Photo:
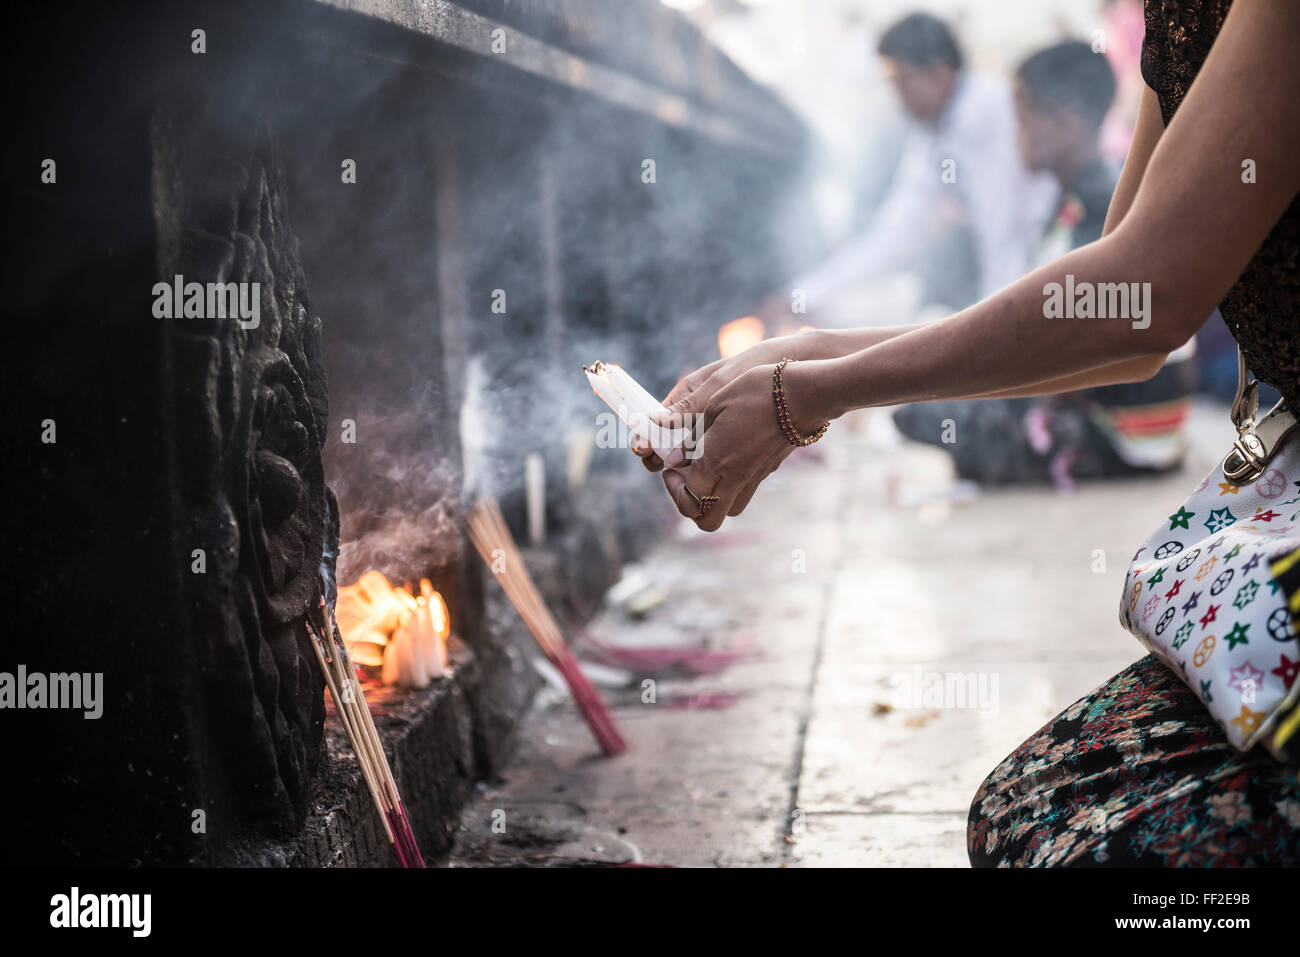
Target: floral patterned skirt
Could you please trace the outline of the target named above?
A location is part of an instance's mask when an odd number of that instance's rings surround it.
[[[1147,655],[1060,714],[998,765],[978,790],[970,809],[967,837],[969,858],[974,866],[1284,866],[1300,864],[1300,788],[1296,774],[1259,747],[1245,754],[1231,746],[1196,695],[1157,659]]]

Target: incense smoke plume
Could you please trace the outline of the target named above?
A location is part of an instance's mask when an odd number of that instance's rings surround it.
[[[314,62],[286,76],[283,89],[268,90],[251,79],[245,91],[251,115],[274,109],[290,179],[289,217],[299,238],[312,308],[322,319],[330,396],[326,481],[335,489],[342,519],[338,582],[353,582],[368,567],[401,581],[420,576],[455,535],[465,496],[494,494],[509,515],[522,494],[523,460],[530,451],[543,454],[553,497],[566,483],[566,436],[578,428],[594,431],[601,411],[579,367],[599,358],[619,362],[655,395],[664,396],[681,374],[715,358],[719,324],[750,311],[792,271],[790,248],[809,245],[807,220],[784,200],[799,193],[798,143],[768,149],[711,139],[706,131],[672,126],[592,94],[559,89],[539,99],[530,87],[542,81],[518,73],[518,89],[502,89],[501,74],[511,69],[487,56],[464,69],[492,74],[493,83],[439,84],[409,64],[369,57],[342,79]],[[558,41],[577,45],[581,54],[620,74],[663,83],[670,73],[632,27],[671,19],[675,50],[701,43],[693,25],[657,4],[591,5],[591,16],[626,24],[619,43],[596,42],[569,12],[563,22],[568,39],[559,41],[559,20],[540,2],[529,9],[539,19],[534,35]],[[637,472],[632,455],[596,451],[592,470]],[[748,87],[747,102],[726,107],[782,113],[777,100]],[[489,16],[525,15],[489,0],[463,4]],[[446,327],[458,322],[467,352],[457,356]],[[341,182],[340,162],[355,161],[356,183]]]

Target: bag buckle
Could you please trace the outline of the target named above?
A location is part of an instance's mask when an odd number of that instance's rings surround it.
[[[1265,445],[1256,432],[1255,418],[1257,414],[1259,383],[1250,377],[1244,353],[1238,348],[1238,386],[1230,411],[1230,417],[1238,432],[1233,448],[1224,459],[1222,467],[1225,478],[1236,485],[1247,484],[1256,480],[1264,471],[1270,456]]]
[[[1263,474],[1268,462],[1264,445],[1254,431],[1253,426],[1242,431],[1233,444],[1233,448],[1223,461],[1223,472],[1226,478],[1235,485],[1248,484],[1256,480]]]
[[[1224,476],[1235,485],[1242,485],[1255,481],[1262,475],[1283,445],[1300,427],[1300,422],[1286,409],[1283,399],[1258,423],[1252,420],[1238,426],[1239,434],[1222,465]]]

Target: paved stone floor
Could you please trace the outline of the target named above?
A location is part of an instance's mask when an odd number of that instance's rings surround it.
[[[970,798],[993,766],[1047,720],[1142,654],[1116,620],[1126,562],[1160,517],[1194,486],[1232,435],[1222,408],[1206,406],[1195,414],[1196,449],[1182,472],[1157,479],[1088,485],[1068,496],[1045,490],[984,491],[965,497],[952,485],[946,455],[898,440],[882,411],[841,422],[818,447],[797,454],[762,488],[745,514],[709,536],[685,524],[651,553],[637,570],[665,599],[633,617],[622,602],[609,602],[588,628],[589,635],[616,645],[707,647],[746,655],[720,672],[698,676],[639,668],[598,676],[633,749],[623,757],[602,760],[573,706],[558,692],[544,692],[529,717],[517,758],[501,782],[482,788],[464,818],[454,866],[636,862],[682,866],[967,866],[964,832]],[[650,606],[652,593],[642,589],[631,601]]]

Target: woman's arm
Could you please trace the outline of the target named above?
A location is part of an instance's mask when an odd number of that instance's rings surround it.
[[[1103,236],[1110,234],[1125,217],[1135,198],[1151,158],[1164,130],[1163,119],[1157,95],[1151,88],[1144,86],[1133,136],[1119,178],[1112,195],[1102,233]]]
[[[1144,87],[1133,137],[1122,170],[1111,199],[1102,233],[1103,238],[1115,230],[1131,206],[1151,157],[1165,127],[1157,96],[1149,87]],[[1026,386],[1019,386],[981,395],[985,398],[1018,397],[1061,393],[1102,385],[1146,380],[1155,375],[1163,365],[1166,353],[1127,359],[1101,367]],[[915,327],[902,327],[879,341]],[[815,358],[832,358],[824,355]]]
[[[1300,71],[1292,56],[1300,37],[1300,5],[1289,0],[1257,0],[1235,5],[1175,119],[1159,139],[1128,210],[1110,234],[1063,257],[969,309],[845,357],[797,362],[785,369],[784,384],[793,427],[804,434],[849,409],[931,399],[977,396],[1048,382],[1131,360],[1162,357],[1189,339],[1231,287],[1300,188]],[[684,468],[664,474],[665,485],[680,511],[706,530],[717,529],[728,514],[738,514],[762,479],[793,450],[773,421],[772,366],[756,366],[717,391],[704,411],[701,438]],[[1141,320],[1046,318],[1045,286],[1067,284],[1137,282],[1143,293]],[[697,497],[717,502],[702,515]],[[1246,182],[1244,167],[1256,171]]]
[[[1081,384],[1094,384],[1086,373],[1122,362],[1155,362],[1187,340],[1224,296],[1300,188],[1300,75],[1292,56],[1300,34],[1300,5],[1286,0],[1261,0],[1235,7],[1175,119],[1158,142],[1129,209],[1110,234],[1055,261],[970,309],[841,359],[804,363],[789,370],[791,394],[804,396],[808,413],[831,418],[854,408],[929,399],[978,397],[1077,376]],[[1046,318],[1044,308],[1049,284],[1140,283],[1147,312],[1143,320]],[[1248,160],[1255,170],[1254,182],[1243,182],[1243,169]]]
[[[673,388],[663,403],[673,414],[684,415],[703,410],[714,393],[753,367],[779,362],[784,358],[807,360],[838,358],[864,350],[915,328],[905,326],[839,330],[810,329],[797,333],[765,340],[737,355],[717,360],[686,375]],[[634,438],[631,447],[649,471],[659,471],[665,464],[647,442]]]
[[[665,400],[664,404],[677,413],[703,410],[713,393],[750,368],[788,358],[804,360],[836,358],[856,353],[918,328],[910,326],[840,330],[811,330],[766,341],[737,356],[718,360],[697,370],[680,380]],[[1103,236],[1115,229],[1131,204],[1155,146],[1164,128],[1155,92],[1145,88],[1133,138],[1109,206]],[[988,398],[1059,393],[1106,383],[1146,380],[1156,373],[1163,362],[1163,356],[1145,356],[1098,369],[988,394]],[[663,467],[657,457],[647,447],[636,449],[651,470]]]
[[[813,329],[765,340],[737,355],[716,360],[683,377],[674,387],[663,402],[672,411],[684,397],[695,393],[695,404],[702,409],[712,393],[741,373],[755,366],[779,361],[786,357],[802,360],[838,358],[858,352],[912,330],[917,326],[840,329]]]

